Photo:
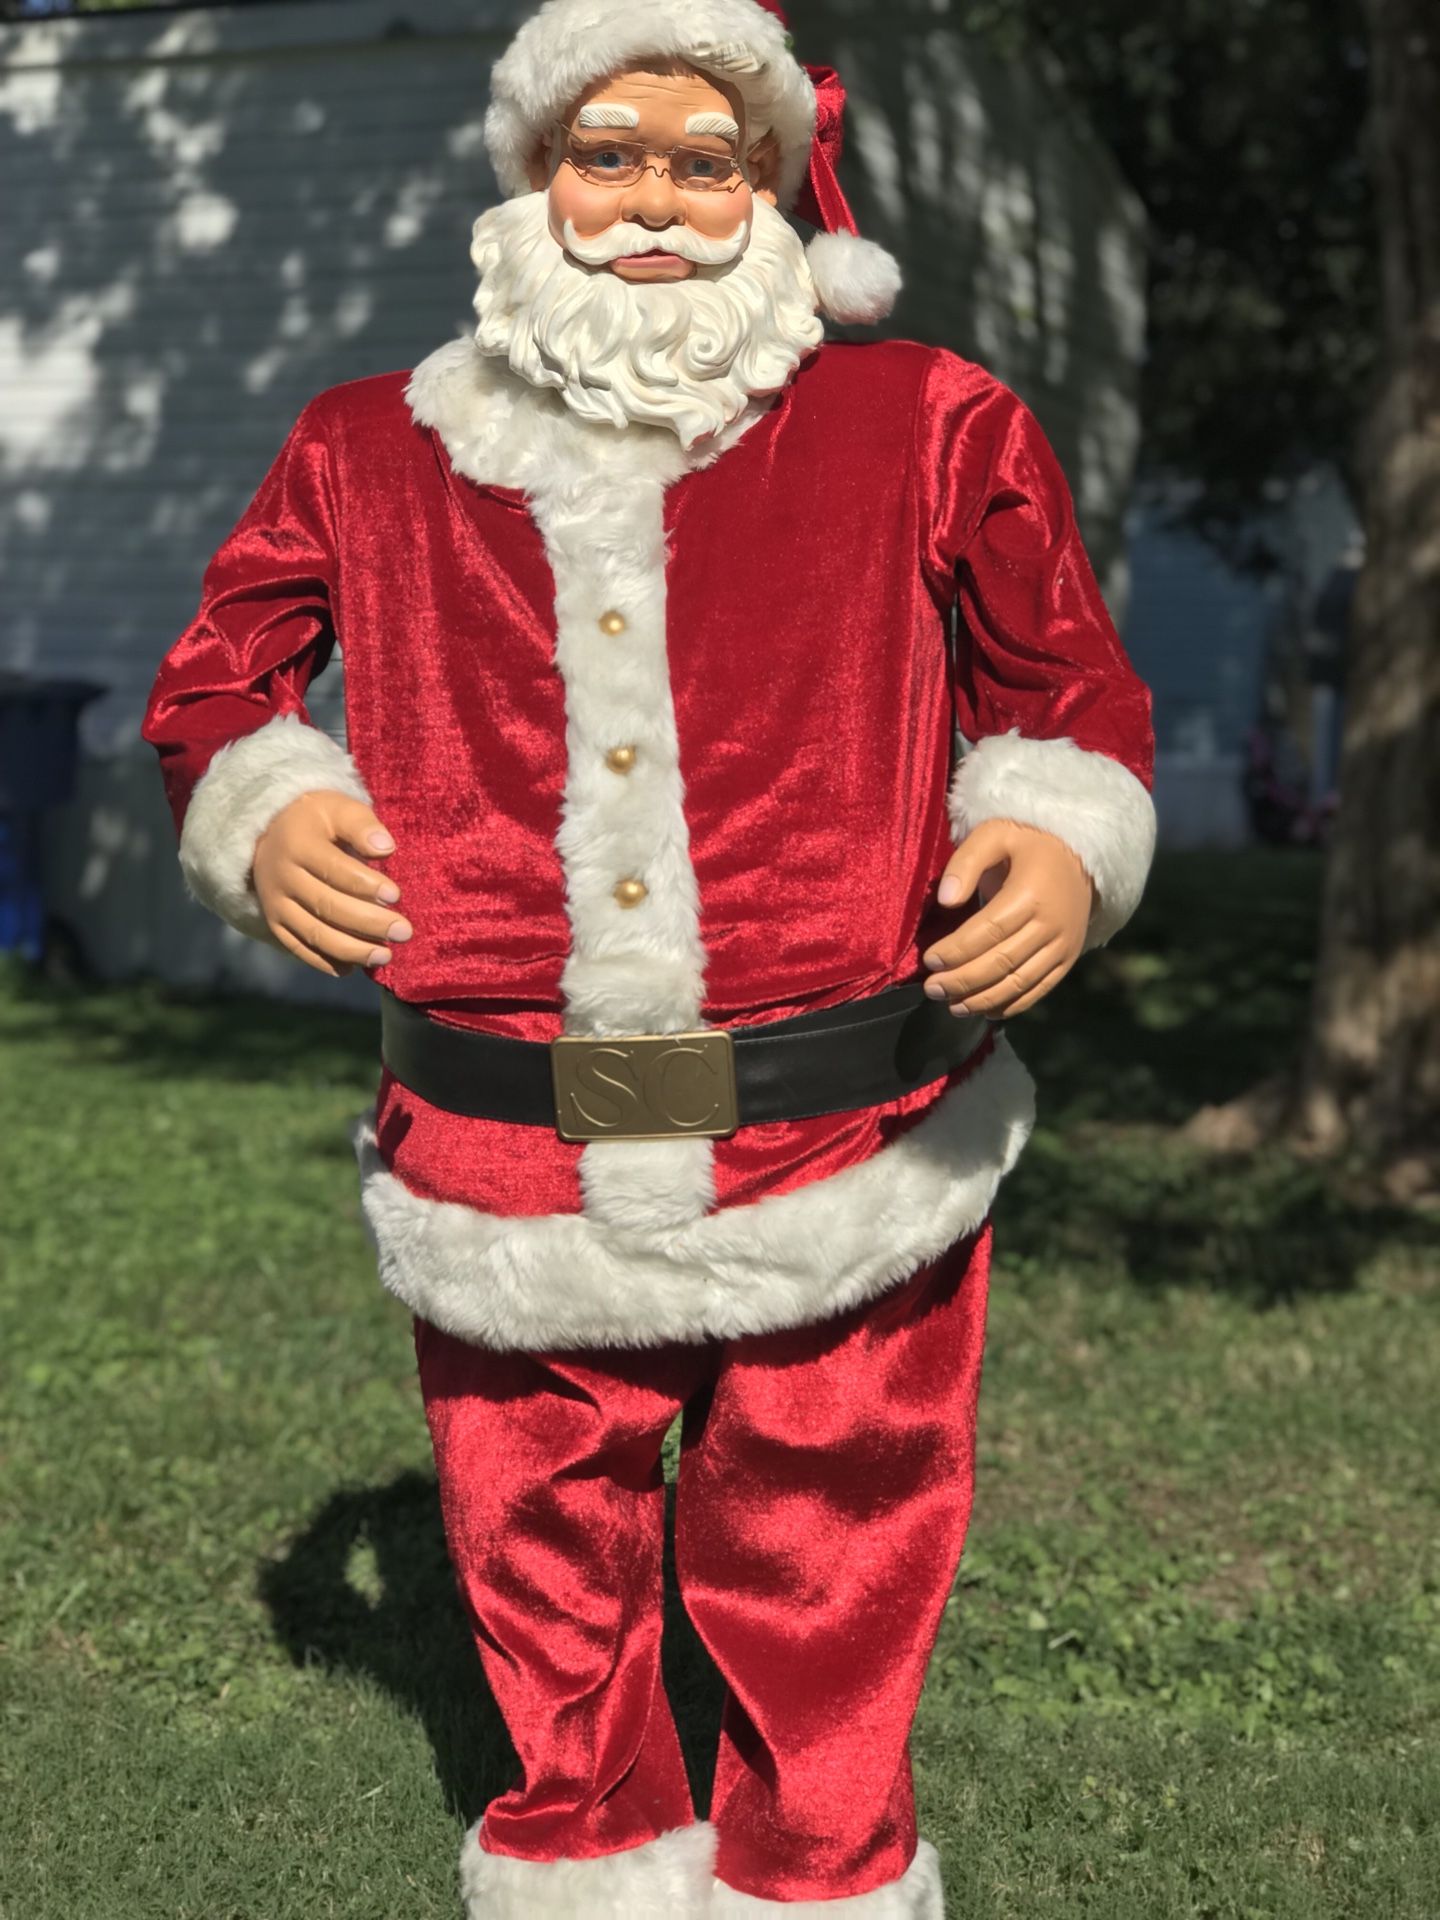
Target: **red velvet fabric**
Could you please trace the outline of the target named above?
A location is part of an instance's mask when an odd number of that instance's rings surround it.
[[[843,146],[846,89],[836,69],[809,65],[806,70],[816,91],[816,125],[807,177],[795,204],[798,216],[824,231],[855,233],[858,227],[839,181],[838,168]]]
[[[805,69],[816,93],[816,120],[807,176],[794,207],[799,217],[826,231],[855,233],[856,223],[837,176],[843,145],[846,90],[838,71],[828,66],[807,65]],[[789,29],[788,13],[773,0],[757,0],[760,5]]]
[[[920,954],[956,917],[936,907],[935,886],[953,845],[945,809],[953,721],[972,739],[1013,728],[1113,756],[1150,783],[1149,694],[1126,662],[1076,531],[1065,481],[1035,418],[994,377],[948,353],[903,342],[824,346],[736,446],[667,491],[669,663],[707,967],[706,1021],[734,1025],[855,998],[923,973]],[[411,422],[399,373],[334,388],[307,407],[250,508],[207,572],[199,614],[159,667],[142,731],[158,750],[177,825],[216,748],[301,703],[339,636],[344,651],[349,745],[398,850],[387,863],[417,933],[377,977],[399,995],[460,1022],[546,1039],[561,1030],[560,974],[570,940],[556,836],[565,772],[564,689],[555,668],[554,582],[523,496],[457,476],[438,435]],[[508,1214],[578,1210],[578,1150],[547,1131],[462,1118],[428,1107],[384,1074],[377,1095],[381,1155],[414,1191]],[[718,1205],[736,1205],[862,1162],[942,1093],[946,1082],[868,1112],[750,1128],[715,1146]],[[953,673],[946,633],[957,599],[965,624]]]
[[[990,1250],[987,1228],[873,1303],[819,1326],[721,1344],[596,1355],[497,1355],[416,1323],[421,1380],[435,1450],[449,1548],[487,1677],[519,1753],[522,1779],[488,1808],[482,1827],[487,1850],[534,1860],[588,1858],[640,1845],[695,1817],[659,1664],[664,1500],[660,1446],[676,1414],[685,1414],[675,1517],[676,1571],[687,1611],[729,1686],[711,1803],[719,1877],[738,1890],[774,1901],[823,1900],[867,1892],[901,1878],[916,1841],[908,1738],[927,1663],[962,1551],[970,1511]]]

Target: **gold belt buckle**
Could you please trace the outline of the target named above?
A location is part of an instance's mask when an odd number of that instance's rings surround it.
[[[627,1035],[598,1038],[560,1036],[550,1043],[557,1132],[562,1139],[577,1142],[607,1139],[721,1138],[735,1132],[738,1122],[733,1040],[729,1030],[712,1028],[661,1035]]]

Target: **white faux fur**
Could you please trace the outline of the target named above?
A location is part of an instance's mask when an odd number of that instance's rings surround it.
[[[417,1314],[463,1339],[503,1351],[640,1345],[727,1338],[818,1322],[876,1296],[984,1222],[1002,1178],[1017,1161],[1034,1121],[1034,1083],[1001,1035],[991,1056],[901,1136],[860,1164],[783,1194],[715,1211],[678,1229],[630,1230],[584,1214],[497,1215],[416,1195],[384,1166],[371,1113],[360,1114],[350,1130],[360,1170],[362,1209],[383,1284]]]
[[[528,490],[530,509],[544,540],[555,581],[556,660],[566,692],[567,774],[557,846],[566,877],[571,945],[561,977],[566,1033],[588,1035],[681,1031],[701,1025],[705,956],[700,936],[698,887],[690,855],[676,727],[666,653],[664,482],[682,469],[666,445],[626,440],[632,455],[597,488],[593,458],[553,464]],[[678,1229],[714,1204],[713,1143],[703,1138],[649,1142],[595,1142],[584,1147],[580,1167],[584,1211],[598,1221],[643,1232]],[[627,875],[642,878],[649,893],[635,908],[617,905],[613,888]],[[609,747],[634,744],[638,758],[629,774],[616,773],[605,762]],[[610,608],[621,610],[629,625],[618,637],[602,634],[598,618]]]
[[[1082,749],[1072,739],[1027,739],[1016,730],[983,738],[968,749],[956,769],[949,795],[949,817],[957,842],[984,821],[1003,818],[1050,833],[1065,842],[1080,858],[1098,890],[1085,947],[1102,946],[1127,922],[1138,906],[1153,858],[1156,833],[1155,811],[1149,791],[1127,767],[1104,753]]]
[[[497,1348],[633,1345],[720,1337],[809,1323],[874,1296],[982,1222],[1033,1121],[1033,1084],[1002,1038],[993,1057],[908,1132],[865,1163],[790,1193],[713,1212],[713,1143],[701,1140],[591,1142],[581,1156],[582,1213],[510,1217],[419,1197],[383,1165],[371,1114],[353,1127],[365,1218],[384,1284],[414,1311],[463,1338]],[[706,452],[686,454],[666,429],[632,426],[623,431],[576,420],[556,394],[529,385],[464,339],[443,347],[415,369],[407,394],[415,420],[438,431],[457,473],[526,492],[555,569],[559,662],[566,689],[569,760],[561,837],[574,945],[563,979],[568,1030],[599,1035],[700,1025],[704,963],[665,656],[665,590],[660,512],[664,486],[691,465],[708,464],[766,409],[760,401]],[[602,762],[608,745],[635,741],[651,780],[613,774]],[[619,909],[610,895],[617,875],[641,873],[653,893],[636,909]],[[602,634],[597,617],[613,605],[631,623],[620,636]],[[613,484],[592,501],[597,464]]]
[[[790,1920],[943,1920],[944,1902],[938,1855],[931,1844],[921,1839],[912,1864],[900,1880],[865,1894],[821,1901],[777,1902],[746,1895],[715,1881],[712,1900],[706,1912],[707,1920],[760,1920],[767,1914]]]
[[[750,0],[584,0],[549,0],[520,29],[493,71],[484,133],[492,165],[503,190],[512,196],[528,190],[527,164],[555,121],[588,86],[651,56],[677,56],[733,85],[745,98],[751,143],[768,129],[777,135],[781,157],[779,191],[782,207],[791,205],[805,177],[817,111],[813,84],[789,48],[781,21]]]
[[[479,1843],[479,1824],[467,1831],[461,1854],[461,1883],[467,1920],[693,1920],[707,1916],[716,1836],[711,1825],[701,1822],[672,1830],[646,1845],[598,1858],[535,1862],[487,1853]]]
[[[349,752],[296,713],[271,718],[258,729],[218,749],[193,791],[180,835],[179,858],[184,878],[193,897],[243,934],[281,948],[282,944],[272,936],[251,885],[251,870],[258,839],[278,813],[304,793],[322,790],[337,791],[369,804],[371,798]]]
[[[457,472],[525,491],[552,566],[557,622],[556,662],[566,691],[567,775],[557,847],[565,873],[572,944],[562,976],[566,1032],[591,1036],[678,1031],[701,1026],[705,956],[700,936],[698,888],[690,855],[666,647],[664,492],[689,466],[709,463],[720,449],[689,456],[668,429],[634,425],[622,431],[577,420],[555,394],[527,386],[503,363],[462,341],[440,348],[415,370],[407,393],[414,419],[439,431]],[[585,1146],[579,1166],[584,1212],[596,1224],[639,1235],[675,1232],[714,1206],[713,1142],[684,1138],[655,1142],[599,1141]],[[641,877],[650,891],[638,907],[621,908],[613,896],[619,878]],[[623,743],[638,748],[633,770],[619,775],[606,764],[607,749]],[[625,615],[627,630],[614,637],[600,631],[599,616],[612,609]],[[727,445],[764,409],[752,406],[729,433]]]
[[[849,232],[817,233],[805,251],[822,310],[840,324],[874,324],[887,317],[894,307],[902,285],[901,269],[893,256],[876,243]]]

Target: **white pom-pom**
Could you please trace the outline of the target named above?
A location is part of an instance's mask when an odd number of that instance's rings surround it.
[[[818,233],[807,248],[807,258],[822,310],[836,321],[845,324],[873,324],[887,317],[895,305],[903,280],[896,258],[876,243],[847,232]]]

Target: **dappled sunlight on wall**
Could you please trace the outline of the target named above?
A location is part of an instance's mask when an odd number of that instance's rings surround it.
[[[894,248],[907,267],[907,291],[888,330],[946,345],[979,360],[1023,394],[1053,439],[1076,496],[1082,526],[1115,611],[1124,611],[1123,518],[1139,443],[1138,383],[1145,328],[1144,222],[1140,205],[1094,132],[1038,61],[1001,61],[961,31],[966,10],[948,0],[794,0],[788,9],[801,49],[814,45],[843,72],[851,95],[848,130],[852,193],[861,229]]]
[[[529,5],[501,0],[299,0],[298,4],[94,16],[0,27],[0,393],[0,567],[6,587],[0,665],[82,676],[112,689],[84,715],[84,739],[98,760],[84,775],[80,800],[50,826],[51,871],[66,912],[105,972],[157,969],[176,978],[312,985],[299,967],[224,930],[183,899],[156,767],[135,732],[157,663],[196,609],[204,565],[245,506],[300,410],[316,392],[348,379],[406,367],[471,324],[470,226],[496,193],[481,140],[489,67]],[[985,60],[934,7],[802,4],[791,9],[802,54],[841,66],[854,97],[848,177],[863,227],[902,255],[908,283],[892,329],[984,358],[1037,408],[1069,468],[1102,575],[1117,591],[1120,519],[1133,457],[1141,268],[1135,207],[1095,143],[1032,72]],[[312,715],[332,735],[343,732],[342,660],[313,687]]]
[[[115,689],[86,718],[87,740],[101,750],[131,739],[157,659],[193,613],[204,563],[250,497],[298,411],[317,390],[348,378],[408,365],[464,323],[470,294],[469,225],[495,189],[474,140],[457,164],[452,135],[479,127],[486,69],[504,35],[386,39],[390,8],[350,3],[60,21],[0,29],[0,169],[8,187],[0,272],[0,478],[5,482],[0,558],[7,584],[3,663],[94,675]],[[472,25],[474,8],[426,8],[432,22]],[[338,722],[337,675],[316,686],[328,720]]]

